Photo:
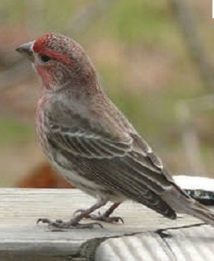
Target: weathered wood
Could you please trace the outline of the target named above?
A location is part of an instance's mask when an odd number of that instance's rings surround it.
[[[94,203],[94,199],[75,189],[0,189],[0,217],[1,221],[0,226],[0,260],[48,261],[75,260],[118,260],[117,252],[110,250],[112,247],[116,247],[120,242],[127,241],[135,250],[136,256],[141,255],[141,251],[146,250],[152,254],[154,250],[150,244],[156,242],[156,247],[164,253],[162,257],[172,255],[169,248],[170,240],[167,244],[164,236],[169,230],[175,239],[180,227],[187,226],[186,231],[191,231],[191,225],[202,223],[201,222],[188,216],[180,215],[176,222],[164,218],[139,204],[128,202],[121,205],[114,213],[124,218],[125,224],[103,224],[104,228],[86,229],[78,230],[74,229],[62,231],[52,231],[45,225],[41,224],[37,225],[36,222],[37,218],[45,217],[53,219],[59,219],[68,220],[76,209],[82,208],[86,208]],[[198,247],[209,244],[209,248],[214,246],[214,229],[207,225],[197,227],[208,228],[205,233],[200,231],[191,235],[191,240],[195,240]],[[143,244],[141,248],[136,250],[135,248],[141,241],[150,246],[151,250]],[[142,255],[142,259],[136,258],[120,260],[158,260],[156,259],[143,259]],[[107,253],[116,255],[109,259]],[[200,237],[203,237],[204,242],[199,240]],[[118,253],[122,251],[119,246],[118,248]],[[185,232],[181,235],[185,238]],[[175,245],[174,240],[170,241]]]

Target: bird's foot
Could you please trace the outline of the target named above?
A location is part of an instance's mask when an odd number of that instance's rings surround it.
[[[105,215],[105,212],[104,214],[98,213],[98,215],[92,214],[90,214],[88,218],[93,219],[91,220],[102,221],[108,223],[118,223],[120,222],[124,224],[124,220],[121,217],[117,216],[109,216]]]
[[[103,228],[103,227],[100,223],[96,222],[86,224],[82,224],[78,222],[80,221],[75,218],[72,219],[67,222],[63,221],[64,220],[59,220],[51,221],[50,219],[46,218],[40,218],[37,220],[37,224],[39,223],[43,223],[48,224],[48,227],[54,229],[77,229],[94,228],[98,226],[98,227]]]
[[[107,212],[105,212],[102,214],[99,212],[96,216],[96,214],[89,213],[91,214],[84,215],[84,218],[88,219],[88,218],[93,220],[100,221],[108,223],[116,223],[120,222],[124,224],[124,222],[122,218],[118,216],[109,216]],[[81,215],[83,213],[85,213],[85,210],[80,209],[76,211],[75,212],[76,215],[77,213]]]
[[[98,226],[102,228],[104,227],[98,222],[94,222],[85,224],[79,223],[82,219],[87,218],[89,218],[96,221],[101,221],[109,223],[117,223],[119,222],[124,223],[122,218],[120,217],[114,216],[110,216],[115,209],[119,206],[120,202],[115,203],[108,209],[102,214],[98,213],[98,215],[96,215],[92,214],[92,212],[103,206],[107,203],[107,200],[101,198],[98,202],[91,207],[85,210],[81,209],[77,210],[74,214],[73,218],[67,222],[60,220],[51,221],[50,219],[46,218],[41,218],[37,220],[37,223],[43,223],[48,224],[48,227],[54,229],[72,229],[76,228],[77,229],[90,228],[94,228]]]

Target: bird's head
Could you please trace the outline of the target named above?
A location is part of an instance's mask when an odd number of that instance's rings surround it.
[[[51,90],[58,90],[63,87],[69,85],[71,89],[72,86],[79,87],[83,87],[87,88],[87,86],[92,85],[96,82],[96,74],[94,69],[89,58],[86,54],[82,47],[76,42],[70,38],[60,34],[49,33],[41,36],[37,40],[20,45],[16,50],[17,51],[29,59],[33,64],[36,71],[41,78],[43,83],[45,87]]]

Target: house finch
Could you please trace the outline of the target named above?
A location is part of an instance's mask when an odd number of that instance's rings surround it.
[[[96,72],[89,58],[81,46],[75,41],[61,34],[45,34],[36,40],[19,46],[16,50],[25,56],[32,62],[36,72],[42,80],[42,89],[37,108],[36,122],[37,132],[43,149],[53,166],[57,169],[59,173],[78,188],[98,199],[97,203],[88,209],[78,211],[70,221],[64,222],[60,220],[52,221],[44,218],[38,220],[56,227],[80,227],[88,226],[79,223],[81,219],[90,217],[96,220],[101,220],[109,222],[119,221],[119,217],[110,216],[115,208],[125,200],[129,199],[143,204],[168,218],[176,219],[176,212],[187,213],[214,226],[214,213],[187,195],[174,181],[162,164],[161,160],[155,155],[149,145],[145,142],[126,118],[109,99],[99,84]],[[114,203],[104,214],[92,215],[93,211],[104,205],[109,201]]]

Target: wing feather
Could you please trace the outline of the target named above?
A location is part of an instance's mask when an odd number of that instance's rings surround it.
[[[152,152],[152,150],[143,139],[135,133],[130,133],[129,138],[112,138],[108,135],[97,133],[91,128],[86,129],[79,127],[66,128],[56,124],[51,123],[52,128],[49,128],[49,132],[47,136],[49,143],[56,147],[67,160],[64,162],[62,167],[68,170],[72,168],[68,164],[71,160],[78,170],[83,176],[87,175],[87,178],[94,181],[110,190],[120,193],[153,209],[162,214],[171,218],[175,218],[176,214],[168,204],[161,198],[161,194],[172,187],[172,179],[164,171],[161,160]]]
[[[48,136],[48,140],[54,140],[61,149],[66,149],[64,150],[69,151],[74,155],[76,155],[87,158],[111,158],[117,156],[123,156],[132,150],[132,138],[130,137],[126,140],[117,140],[119,141],[111,140],[105,136],[101,136],[100,134],[96,134],[89,130],[88,131],[82,130],[78,130],[75,128],[71,128],[69,131],[66,127],[66,130],[62,128],[60,130],[60,126],[56,127],[53,123],[50,126],[53,128],[49,130]]]

